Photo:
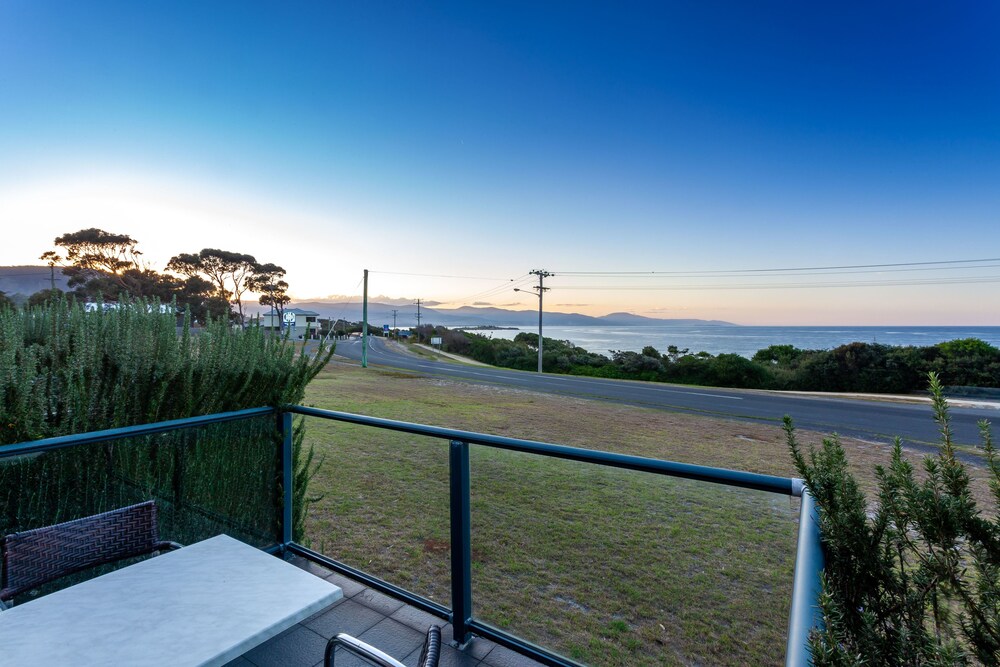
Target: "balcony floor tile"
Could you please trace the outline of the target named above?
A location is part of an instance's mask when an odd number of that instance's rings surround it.
[[[539,663],[482,638],[473,638],[461,651],[451,645],[453,634],[451,625],[441,619],[367,587],[359,582],[329,570],[303,558],[291,556],[289,562],[340,587],[344,592],[344,598],[230,663],[227,667],[322,667],[326,640],[338,633],[346,632],[383,650],[410,666],[416,666],[427,629],[432,623],[442,626],[442,639],[445,644],[442,648],[440,667],[541,667]],[[337,651],[336,667],[369,667],[351,654]]]

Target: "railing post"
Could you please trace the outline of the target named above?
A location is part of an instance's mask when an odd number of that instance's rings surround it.
[[[824,566],[818,510],[814,500],[807,488],[802,489],[796,559],[793,578],[792,600],[786,651],[786,667],[795,667],[812,664],[808,643],[810,631],[814,628],[822,628],[822,616],[817,602],[821,591],[820,574]]]
[[[281,525],[282,529],[281,547],[283,552],[286,545],[293,541],[293,485],[294,481],[293,470],[293,436],[292,413],[286,411],[282,411],[277,414],[278,428],[282,441],[280,457],[282,476],[282,486],[283,496]]]
[[[449,463],[450,467],[450,498],[452,621],[455,641],[460,645],[467,642],[468,624],[472,618],[471,557],[471,516],[469,443],[453,439],[450,443]]]

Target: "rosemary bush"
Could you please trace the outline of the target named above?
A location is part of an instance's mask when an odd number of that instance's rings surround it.
[[[929,375],[935,417],[942,437],[938,454],[923,458],[923,474],[918,477],[912,465],[903,458],[900,439],[896,439],[888,466],[877,466],[877,498],[871,505],[848,470],[845,452],[836,437],[824,441],[821,449],[804,454],[796,440],[791,419],[785,418],[786,437],[796,466],[818,504],[826,565],[819,604],[826,627],[809,638],[814,665],[937,665],[1000,664],[1000,520],[996,517],[1000,499],[1000,471],[988,421],[980,421],[982,448],[991,477],[992,507],[980,508],[971,493],[968,470],[957,457],[949,423],[948,407],[937,375]]]
[[[64,435],[262,406],[278,406],[300,402],[306,385],[327,362],[333,350],[322,350],[313,358],[297,354],[291,342],[268,335],[258,328],[234,329],[222,320],[193,331],[186,318],[181,327],[173,314],[160,314],[157,303],[123,302],[117,310],[87,313],[79,304],[57,301],[22,310],[0,308],[0,445]],[[276,422],[272,416],[54,451],[40,455],[0,460],[0,534],[61,521],[152,497],[161,501],[161,516],[165,531],[180,541],[191,541],[221,530],[264,544],[276,537],[282,501]],[[303,428],[300,420],[294,428],[296,525],[302,526],[313,453],[302,448]]]

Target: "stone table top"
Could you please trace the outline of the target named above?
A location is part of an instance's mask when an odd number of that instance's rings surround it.
[[[340,588],[264,552],[225,535],[221,535],[149,559],[0,612],[0,665],[131,665],[222,665],[343,597]]]

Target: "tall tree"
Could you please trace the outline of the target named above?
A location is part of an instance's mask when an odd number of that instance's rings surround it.
[[[169,301],[176,286],[173,279],[151,270],[141,262],[141,253],[137,248],[137,241],[128,235],[109,232],[96,228],[88,228],[77,232],[65,234],[56,238],[53,244],[65,250],[65,258],[53,251],[44,252],[40,258],[47,262],[53,272],[56,265],[66,262],[62,272],[69,278],[68,285],[83,297],[100,297],[109,301],[115,301],[122,292],[138,297],[155,297]]]
[[[291,301],[287,293],[288,283],[282,279],[287,274],[283,268],[271,263],[259,265],[255,273],[249,278],[249,289],[260,294],[259,301],[261,305],[273,307],[277,312],[279,320],[283,319],[285,306]]]
[[[260,266],[252,255],[212,248],[201,249],[198,254],[185,253],[172,257],[167,266],[169,270],[191,277],[196,275],[205,276],[216,288],[218,297],[231,301],[236,307],[237,316],[241,325],[245,322],[242,300],[242,296],[250,289],[248,282]]]
[[[55,291],[55,283],[54,272],[55,266],[61,263],[62,259],[55,251],[47,251],[41,255],[39,259],[46,261],[50,268],[50,289]]]
[[[193,321],[200,323],[205,323],[210,319],[216,320],[228,317],[230,310],[228,300],[218,295],[213,284],[199,275],[191,275],[183,282],[178,293],[178,303],[186,305],[190,310]]]
[[[77,285],[85,283],[89,274],[103,274],[120,279],[127,271],[141,269],[139,259],[141,252],[136,249],[137,242],[128,235],[112,233],[96,228],[88,228],[77,232],[65,234],[56,238],[54,244],[66,250],[66,259],[70,264],[70,285],[74,284],[75,276]],[[53,262],[59,260],[58,255],[47,253],[42,257]]]

